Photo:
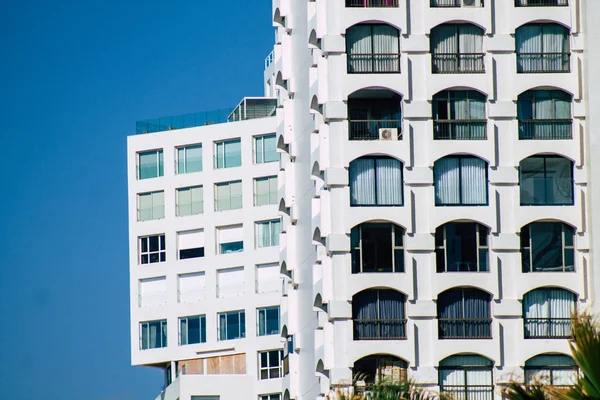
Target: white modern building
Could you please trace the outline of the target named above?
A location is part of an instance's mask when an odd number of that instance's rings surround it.
[[[577,367],[569,355],[570,314],[577,308],[591,308],[600,295],[600,258],[593,253],[600,245],[600,214],[591,205],[600,203],[600,186],[592,177],[600,175],[600,143],[593,132],[599,108],[600,79],[594,73],[600,60],[600,34],[586,30],[600,14],[599,0],[272,0],[276,46],[265,62],[265,99],[246,99],[228,119],[242,121],[172,130],[220,121],[219,117],[174,118],[139,125],[140,134],[129,138],[132,363],[164,368],[166,389],[159,399],[211,399],[309,400],[334,396],[336,390],[360,392],[385,379],[411,379],[436,392],[452,393],[464,400],[498,399],[501,385],[514,377],[527,381],[541,377],[556,385],[568,384]]]

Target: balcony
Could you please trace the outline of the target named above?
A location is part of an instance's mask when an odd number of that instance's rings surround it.
[[[494,389],[493,385],[443,385],[441,392],[448,395],[448,397],[452,399],[463,400],[494,400]]]
[[[515,0],[515,7],[559,7],[568,6],[569,4],[568,0]]]
[[[572,322],[571,318],[524,318],[524,337],[527,339],[563,339],[571,337],[571,330]]]
[[[484,58],[484,53],[460,53],[448,54],[432,53],[432,73],[437,74],[477,73],[485,73]]]
[[[404,340],[407,338],[406,333],[406,319],[354,319],[354,340]]]
[[[491,325],[492,319],[488,318],[461,318],[455,319],[443,318],[439,318],[438,323],[439,335],[439,339],[491,339]]]
[[[434,140],[487,140],[486,129],[486,120],[436,120],[434,123]]]
[[[400,73],[400,54],[386,53],[379,53],[377,54],[347,54],[347,69],[348,73]]]
[[[517,73],[566,73],[570,72],[570,53],[517,53]]]
[[[430,7],[437,8],[454,8],[463,7],[463,4],[468,4],[472,7],[483,7],[485,1],[481,0],[475,0],[471,3],[468,3],[464,0],[430,0]]]
[[[349,123],[350,140],[379,140],[379,129],[390,128],[397,129],[397,140],[402,140],[401,125],[401,120],[351,120]]]
[[[398,0],[346,0],[346,7],[351,7],[372,8],[383,8],[398,7]]]
[[[519,120],[519,140],[567,140],[572,139],[572,119],[553,119],[551,120]]]

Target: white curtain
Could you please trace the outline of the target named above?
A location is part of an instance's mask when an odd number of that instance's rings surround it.
[[[440,25],[432,30],[432,49],[432,53],[437,54],[454,54],[458,53],[457,30],[456,25]]]
[[[434,180],[436,204],[460,204],[460,197],[459,158],[443,158],[435,162],[434,169]]]
[[[373,46],[371,34],[371,25],[357,25],[347,30],[346,36],[347,38],[347,47],[349,71],[352,72],[368,72],[372,70],[371,58],[371,54],[373,54]]]
[[[402,205],[402,165],[400,161],[390,158],[381,158],[376,160],[376,172],[377,180],[376,184],[377,198],[378,205]]]
[[[276,220],[270,221],[260,222],[256,223],[256,235],[257,247],[261,248],[264,247],[276,246],[279,245],[280,221]]]
[[[575,309],[576,298],[573,293],[563,289],[537,289],[526,294],[523,299],[524,315],[524,319],[532,319],[532,321],[526,321],[525,326],[526,332],[531,336],[568,336],[570,332],[571,324],[568,320]],[[555,321],[548,321],[552,319],[558,319]]]
[[[373,25],[373,36],[374,72],[396,72],[400,70],[399,65],[400,60],[399,59],[399,31],[394,27],[387,25]]]
[[[351,205],[374,205],[376,196],[375,191],[375,171],[372,159],[356,159],[350,165],[350,183]]]
[[[562,26],[555,24],[544,24],[542,30],[543,34],[542,37],[544,53],[560,53],[558,54],[549,54],[544,57],[544,71],[568,71],[568,57],[563,56],[563,53],[569,53],[568,36],[568,30]]]
[[[483,71],[483,58],[480,56],[483,52],[483,33],[482,29],[473,25],[466,24],[462,25],[459,25],[459,53],[463,54],[459,60],[459,71]]]
[[[559,385],[572,385],[577,374],[578,369],[576,363],[570,356],[557,354],[543,354],[531,358],[525,362],[525,380],[528,384],[540,381],[546,384]]]
[[[542,59],[536,55],[542,53],[541,26],[539,25],[524,25],[516,30],[516,52],[523,55],[518,56],[518,71],[542,71]]]
[[[462,185],[461,189],[462,193],[462,204],[472,205],[483,204],[487,204],[487,191],[486,168],[486,163],[483,159],[469,157],[469,158],[461,158],[461,171]]]

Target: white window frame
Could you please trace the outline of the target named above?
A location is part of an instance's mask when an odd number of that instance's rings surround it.
[[[206,343],[206,314],[200,314],[198,315],[194,315],[181,317],[178,319],[179,323],[179,344],[180,346],[197,344]],[[198,319],[200,328],[200,341],[196,343],[189,343],[189,330],[188,328],[189,324],[190,323],[186,323],[186,328],[188,331],[185,333],[186,343],[183,343],[184,333],[182,329],[182,321],[185,320],[189,322],[190,319]]]
[[[143,236],[138,238],[138,249],[139,257],[138,261],[140,265],[154,264],[155,263],[166,262],[166,241],[165,234],[157,234],[155,235],[151,235]],[[156,251],[150,251],[150,239],[154,237],[158,237],[158,243],[159,249]],[[151,262],[151,256],[158,253],[159,261]],[[148,251],[143,252],[143,242],[145,239],[147,242],[146,246]],[[147,256],[147,262],[143,261],[144,256]]]
[[[232,166],[227,166],[225,152],[226,143],[239,142],[240,144],[240,166],[242,165],[241,142],[241,138],[233,138],[214,142],[214,169],[224,169],[238,167],[238,165]],[[218,162],[219,154],[222,154],[223,166],[219,167]]]
[[[236,181],[219,182],[214,184],[214,205],[215,211],[226,211],[242,209],[243,207],[243,186],[242,187],[242,195],[240,196],[240,200],[242,204],[239,208],[232,208],[231,185],[238,183],[242,184],[242,180],[234,180]],[[229,192],[229,207],[227,208],[219,209],[218,187],[227,185]]]
[[[218,341],[237,340],[242,339],[246,337],[246,326],[245,309],[237,310],[219,312],[217,315],[217,320],[218,324],[217,331],[217,335]],[[225,321],[227,320],[227,316],[234,313],[238,315],[238,321],[240,328],[238,333],[239,337],[231,339],[227,339],[228,326],[226,321],[225,327],[225,337],[223,340],[221,337],[221,327],[222,329],[221,320],[221,316],[224,315],[226,316]],[[241,314],[245,315],[244,316],[243,330],[242,331]]]
[[[203,151],[202,144],[193,144],[189,145],[181,146],[176,148],[175,171],[176,174],[185,174],[199,172],[203,172]],[[189,172],[187,171],[188,167],[187,162],[188,164],[188,157],[187,155],[188,149],[194,149],[199,148],[201,153],[200,164],[200,171],[195,171]],[[179,164],[181,160],[179,154],[182,149],[184,155],[183,166],[184,171],[180,171]]]
[[[277,160],[269,161],[265,161],[265,155],[266,151],[264,143],[265,143],[265,138],[272,137],[276,138],[276,134],[267,134],[265,135],[253,136],[253,148],[254,160],[254,164],[262,164],[272,162],[277,162]],[[260,146],[262,149],[262,160],[258,160],[258,154],[257,150]],[[275,151],[277,147],[275,144]]]
[[[283,350],[279,349],[271,349],[273,350],[258,351],[259,380],[277,379],[283,377]],[[272,353],[276,353],[278,358],[276,366],[271,366],[271,359]],[[267,365],[265,366],[262,365],[262,354],[267,353]],[[263,371],[266,371],[267,377],[263,379],[262,375]],[[276,372],[276,376],[271,376],[272,372]]]
[[[137,180],[141,180],[152,179],[164,176],[164,154],[163,149],[156,149],[154,150],[148,150],[137,152],[137,167],[136,176]],[[150,154],[155,152],[156,156],[156,176],[152,177],[144,178],[141,177],[141,167],[140,156]],[[161,169],[161,164],[163,165]],[[162,157],[162,164],[161,162]]]
[[[164,348],[168,347],[168,333],[164,338],[164,344],[163,341],[163,337],[162,335],[163,329],[167,330],[167,322],[166,318],[161,320],[143,321],[139,323],[139,328],[140,350],[148,350]],[[148,342],[147,346],[148,347],[144,347],[144,340],[143,336],[144,326],[145,326],[149,329],[150,324],[154,323],[159,323],[159,332],[161,339],[161,345],[158,347],[150,347],[150,343]],[[149,341],[149,334],[146,339]]]
[[[278,230],[277,235],[278,237],[281,233],[281,220],[279,219],[273,219],[275,220],[255,221],[255,247],[258,248],[266,248],[276,246],[280,245],[278,244],[273,244],[271,239],[273,238],[273,229],[274,223],[279,223],[279,232]],[[259,246],[258,235],[258,227],[262,224],[268,224],[269,226],[269,239],[270,245],[266,246]]]
[[[267,333],[267,312],[273,309],[277,309],[278,313],[277,312],[278,333],[281,327],[281,314],[280,305],[275,305],[277,306],[273,306],[261,307],[257,308],[257,315],[256,319],[257,327],[257,337],[269,336],[277,334],[277,333],[273,334]],[[265,314],[264,320],[264,324],[263,328],[264,334],[260,334],[261,331],[260,320],[259,316],[261,312]]]

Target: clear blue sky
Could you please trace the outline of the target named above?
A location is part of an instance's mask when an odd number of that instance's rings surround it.
[[[154,399],[162,387],[161,374],[153,368],[130,367],[126,155],[126,136],[133,134],[136,120],[234,106],[245,95],[262,95],[262,64],[273,43],[270,0],[207,1],[203,0],[103,0],[0,0],[0,138],[3,148],[0,165],[0,397],[15,400],[102,400],[106,399],[139,400]]]

